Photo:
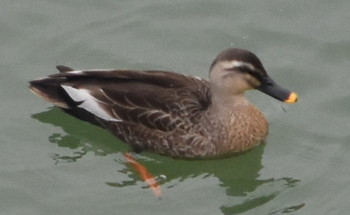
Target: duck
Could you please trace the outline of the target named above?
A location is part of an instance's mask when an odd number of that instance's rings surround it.
[[[212,63],[209,70],[209,80],[193,76],[168,71],[154,70],[117,70],[109,69],[75,70],[66,66],[57,66],[59,73],[30,81],[30,90],[35,94],[58,107],[67,113],[79,119],[101,127],[109,131],[122,141],[130,145],[135,152],[148,151],[180,159],[202,159],[228,156],[247,151],[264,142],[268,134],[268,121],[262,112],[246,98],[245,92],[249,90],[258,90],[280,101],[287,103],[296,103],[299,96],[294,92],[280,86],[269,76],[258,57],[253,53],[247,50],[235,48],[230,48],[219,53]]]

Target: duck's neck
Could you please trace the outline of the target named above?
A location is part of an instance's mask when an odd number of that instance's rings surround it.
[[[234,107],[241,106],[250,106],[251,104],[245,96],[244,94],[233,94],[229,95],[215,94],[211,96],[211,101],[212,103],[210,108],[217,112],[230,112]]]

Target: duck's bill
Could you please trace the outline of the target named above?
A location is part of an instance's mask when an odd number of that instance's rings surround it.
[[[286,103],[294,103],[298,101],[298,96],[296,93],[281,87],[275,83],[272,79],[268,77],[264,77],[262,83],[257,89],[265,93],[278,100],[282,101]]]

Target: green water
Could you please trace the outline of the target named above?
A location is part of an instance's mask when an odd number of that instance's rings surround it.
[[[349,90],[350,78],[350,2],[346,0],[332,1],[243,1],[187,1],[175,0],[171,1],[53,0],[2,0],[0,10],[0,72],[1,76],[0,107],[0,215],[83,214],[250,214],[254,215],[299,214],[317,215],[324,214],[348,214],[350,197],[350,94]],[[270,122],[270,134],[266,144],[243,155],[222,160],[194,161],[175,160],[150,153],[143,153],[138,158],[159,180],[163,193],[161,201],[154,197],[151,191],[126,162],[122,154],[130,149],[106,131],[72,118],[31,94],[28,89],[28,80],[55,73],[55,65],[61,64],[80,69],[103,68],[134,69],[164,69],[206,78],[211,62],[219,52],[230,47],[238,47],[252,50],[260,57],[269,73],[279,84],[299,93],[300,101],[294,105],[282,104],[259,92],[252,92],[247,95],[265,114]]]

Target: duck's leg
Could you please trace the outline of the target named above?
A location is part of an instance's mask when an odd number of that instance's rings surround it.
[[[125,157],[128,163],[129,162],[139,174],[144,181],[149,185],[152,190],[154,194],[157,198],[161,198],[161,190],[160,186],[155,179],[155,177],[149,172],[145,166],[136,161],[136,159],[129,153],[125,153]]]

